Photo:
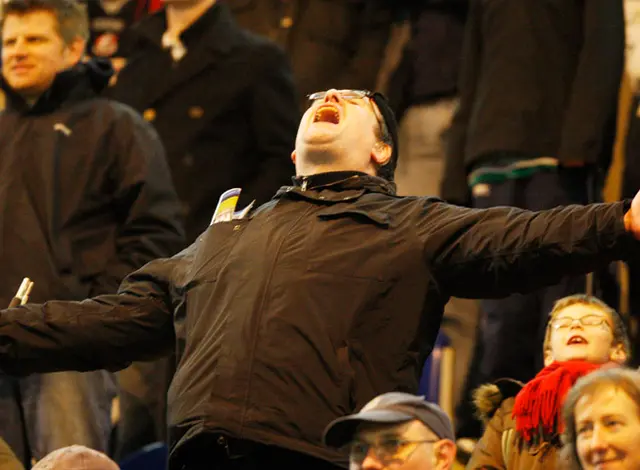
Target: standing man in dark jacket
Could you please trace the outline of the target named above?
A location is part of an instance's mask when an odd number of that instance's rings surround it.
[[[259,204],[269,200],[277,188],[289,182],[292,169],[291,162],[284,157],[293,145],[299,115],[292,76],[285,54],[274,44],[240,29],[233,20],[226,6],[213,0],[166,0],[166,8],[146,18],[133,28],[135,54],[120,73],[116,83],[109,91],[109,96],[135,108],[156,128],[164,144],[177,191],[183,204],[188,242],[192,242],[209,224],[220,195],[226,190],[236,186],[242,188],[241,205],[256,200]]]
[[[597,201],[611,158],[615,133],[618,94],[624,63],[625,38],[623,0],[554,1],[524,0],[483,1],[472,0],[468,17],[460,82],[460,104],[451,129],[442,195],[450,202],[468,204],[467,195],[471,194],[471,204],[477,208],[507,205],[536,210],[577,203],[582,204]],[[504,299],[483,301],[480,306],[485,316],[481,338],[480,383],[490,382],[505,376],[528,382],[542,366],[541,348],[546,314],[557,299],[587,289],[584,277],[562,279],[558,284],[528,295],[513,295]]]
[[[294,185],[281,188],[276,197],[247,216],[212,224],[194,244],[173,258],[154,261],[127,278],[117,294],[80,302],[49,302],[44,305],[28,305],[0,312],[0,369],[17,375],[46,370],[122,367],[131,360],[154,357],[176,347],[179,360],[169,395],[171,469],[332,469],[345,462],[343,454],[321,446],[322,431],[330,421],[360,409],[375,396],[390,391],[415,391],[422,366],[433,345],[448,297],[502,296],[514,292],[527,292],[558,280],[563,275],[584,273],[610,261],[640,254],[640,194],[632,202],[564,207],[536,213],[508,207],[476,210],[453,206],[432,198],[395,196],[393,180],[397,154],[397,133],[392,112],[381,95],[343,90],[317,93],[300,124],[293,158],[297,175]]]
[[[86,10],[71,0],[16,0],[3,3],[2,52],[2,87],[7,97],[7,108],[0,116],[0,259],[1,270],[0,305],[8,305],[25,275],[36,283],[30,298],[42,302],[54,299],[78,300],[91,296],[116,292],[121,279],[150,260],[174,254],[183,245],[183,233],[179,218],[179,203],[172,186],[161,143],[153,129],[128,107],[97,97],[110,78],[110,68],[102,69],[96,62],[80,63],[88,35]],[[107,451],[110,422],[111,397],[107,391],[109,379],[105,371],[83,374],[71,372],[38,375],[18,380],[5,375],[0,376],[0,434],[27,465],[59,447],[78,443]]]
[[[285,54],[273,43],[243,30],[236,25],[225,5],[212,0],[166,0],[164,9],[144,19],[129,32],[136,51],[119,75],[115,86],[109,89],[110,96],[135,108],[156,128],[166,148],[169,164],[186,219],[187,241],[192,242],[209,225],[220,195],[229,188],[242,187],[240,206],[255,200],[259,204],[268,201],[281,185],[288,184],[294,167],[286,156],[292,147],[300,114],[291,72]],[[120,402],[122,411],[118,437],[117,453],[122,456],[148,443],[164,439],[166,432],[166,393],[173,366],[164,359],[148,364],[137,363],[119,375],[121,390]]]

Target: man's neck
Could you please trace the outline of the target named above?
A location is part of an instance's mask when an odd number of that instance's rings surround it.
[[[177,37],[206,12],[212,6],[216,3],[216,0],[200,0],[195,2],[191,1],[180,2],[172,2],[167,5],[166,9],[167,31],[172,37]]]
[[[309,176],[326,173],[343,172],[348,172],[355,171],[375,176],[375,170],[357,169],[333,163],[329,164],[300,165],[298,165],[296,169],[296,176],[300,177],[305,176]]]

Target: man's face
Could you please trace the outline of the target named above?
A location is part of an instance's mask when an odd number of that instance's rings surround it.
[[[372,423],[361,425],[352,444],[350,456],[350,470],[380,470],[384,469],[405,470],[443,470],[452,468],[455,457],[455,444],[447,439],[440,440],[425,426],[418,419],[407,423],[384,425]]]
[[[36,10],[22,14],[12,13],[6,17],[2,33],[2,69],[3,77],[11,88],[24,97],[28,99],[37,97],[50,87],[57,73],[72,66],[79,61],[82,54],[82,45],[66,45],[59,33],[57,19],[53,13],[45,10]]]
[[[309,174],[310,167],[316,172],[342,170],[360,171],[371,174],[376,174],[377,166],[387,162],[391,154],[391,148],[379,141],[380,116],[374,103],[368,97],[347,99],[338,90],[329,90],[324,97],[313,102],[301,119],[296,140],[296,149],[292,156],[298,175]]]
[[[640,435],[640,423],[638,405],[623,391],[610,385],[583,396],[579,399],[575,406],[576,442],[577,453],[583,469],[588,470],[640,470],[640,447],[637,442]]]
[[[613,326],[612,321],[609,315],[596,306],[581,304],[573,304],[556,313],[551,323],[550,347],[546,354],[545,361],[547,365],[554,361],[562,362],[572,360],[582,360],[598,364],[602,364],[611,361],[622,363],[626,358],[622,349],[621,345],[614,345]]]

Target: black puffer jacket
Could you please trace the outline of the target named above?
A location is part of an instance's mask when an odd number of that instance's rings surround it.
[[[153,262],[127,279],[116,296],[104,296],[80,303],[54,301],[0,312],[0,369],[23,374],[35,371],[119,367],[132,360],[147,358],[178,345],[179,364],[169,393],[169,418],[174,459],[179,458],[182,446],[203,433],[221,433],[231,437],[280,446],[340,463],[342,456],[321,446],[321,432],[332,419],[356,411],[377,394],[394,390],[415,392],[421,367],[438,333],[443,307],[450,297],[503,296],[513,291],[524,292],[557,282],[562,276],[583,273],[638,251],[639,245],[624,229],[623,216],[627,203],[562,208],[535,213],[507,207],[480,211],[451,206],[436,199],[395,196],[388,184],[379,179],[352,173],[318,175],[298,181],[296,186],[282,188],[272,201],[260,207],[249,218],[214,224],[190,247],[173,258]]]

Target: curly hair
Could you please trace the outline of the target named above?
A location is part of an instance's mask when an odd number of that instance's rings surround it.
[[[601,369],[585,376],[578,380],[568,394],[563,405],[562,415],[564,426],[562,437],[563,446],[561,452],[560,457],[568,470],[582,470],[577,451],[577,435],[575,409],[577,402],[584,396],[606,388],[613,388],[624,392],[637,405],[636,412],[640,416],[640,371],[619,367]]]

